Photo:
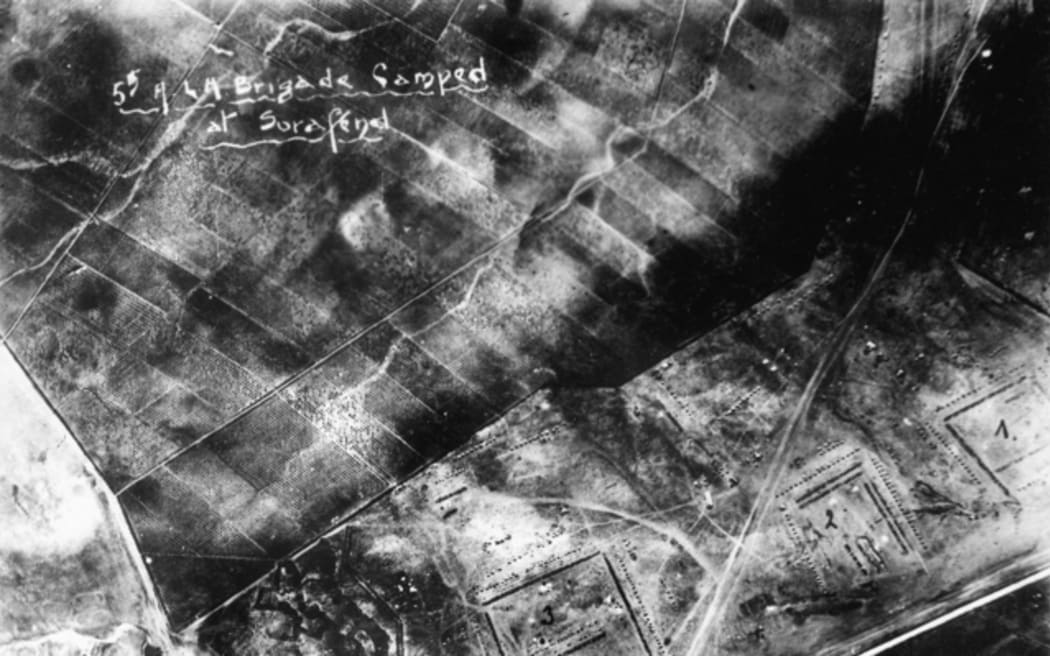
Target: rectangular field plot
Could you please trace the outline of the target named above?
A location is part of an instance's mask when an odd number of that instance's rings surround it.
[[[1030,374],[980,395],[977,399],[945,416],[944,421],[947,430],[1003,491],[1019,498],[1030,498],[1045,491],[1047,483],[1046,473],[1050,463],[1050,400],[1043,386]]]
[[[826,451],[805,466],[793,483],[779,494],[780,507],[785,527],[793,542],[804,554],[804,558],[818,585],[824,591],[851,587],[860,582],[886,574],[899,573],[922,563],[921,553],[922,543],[902,509],[897,488],[885,467],[873,456],[858,449],[848,449],[842,445]]]
[[[557,656],[570,653],[576,656],[635,656],[651,652],[641,637],[634,612],[627,602],[614,572],[604,555],[594,554],[512,589],[487,604],[492,630],[502,655]]]

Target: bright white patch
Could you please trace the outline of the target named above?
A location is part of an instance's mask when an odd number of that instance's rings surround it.
[[[391,218],[379,193],[375,192],[365,196],[357,201],[340,216],[338,223],[338,232],[350,247],[356,250],[365,250],[381,241],[391,233]]]
[[[105,521],[100,490],[95,489],[93,482],[76,453],[62,425],[34,393],[23,373],[7,351],[3,350],[0,356],[0,413],[4,418],[0,430],[0,440],[4,445],[4,467],[0,472],[0,512],[5,519],[5,529],[0,532],[0,552],[24,552],[42,555],[62,556],[80,553],[103,527]]]

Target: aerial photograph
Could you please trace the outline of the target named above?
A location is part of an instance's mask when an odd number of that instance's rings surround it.
[[[1050,0],[0,0],[0,656],[1050,656]]]

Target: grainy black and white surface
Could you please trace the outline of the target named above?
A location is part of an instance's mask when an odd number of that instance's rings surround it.
[[[1050,655],[1050,474],[1050,6],[1029,0],[0,0],[0,402],[4,451],[0,470],[0,654],[160,654],[394,656],[731,656],[843,654]]]

